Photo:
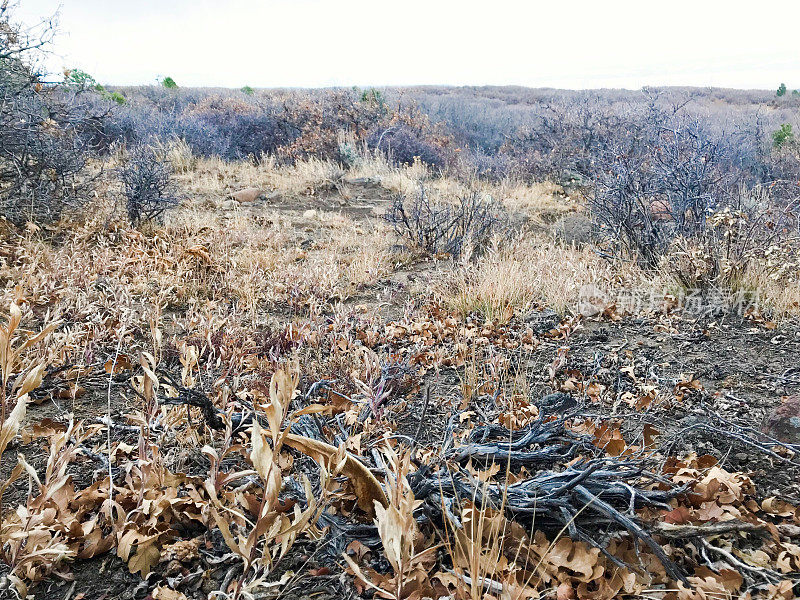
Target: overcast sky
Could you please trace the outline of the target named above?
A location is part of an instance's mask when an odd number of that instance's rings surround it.
[[[782,81],[791,89],[800,88],[800,0],[669,0],[547,0],[481,0],[405,0],[397,2],[370,0],[22,0],[19,13],[28,21],[60,11],[60,31],[49,65],[56,72],[65,67],[80,67],[105,84],[145,84],[167,74],[181,85],[241,87],[446,84],[453,85],[516,85],[569,88],[621,87],[635,89],[647,85],[683,85],[773,89]]]

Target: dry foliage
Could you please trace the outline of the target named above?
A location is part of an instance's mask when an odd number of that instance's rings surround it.
[[[195,200],[149,232],[111,223],[64,224],[53,241],[52,232],[8,229],[0,247],[0,275],[9,316],[0,328],[3,463],[1,547],[3,586],[24,597],[50,576],[67,576],[72,562],[114,554],[157,598],[261,598],[287,596],[317,580],[336,593],[398,599],[654,598],[684,600],[736,597],[792,598],[800,568],[799,509],[783,497],[761,497],[751,475],[726,469],[712,457],[668,452],[651,424],[633,438],[619,411],[636,423],[657,411],[683,410],[709,394],[692,374],[657,382],[621,352],[615,378],[602,380],[602,368],[573,367],[573,337],[586,324],[577,301],[587,283],[608,290],[651,282],[639,269],[606,262],[591,248],[566,247],[538,231],[553,216],[572,210],[540,186],[478,183],[479,189],[529,219],[525,234],[458,261],[396,253],[375,212],[366,216],[277,204],[220,211],[215,204],[240,184],[272,189],[310,203],[374,186],[384,201],[423,182],[438,199],[457,198],[466,188],[417,164],[399,168],[368,154],[348,172],[330,162],[300,161],[292,168],[264,162],[235,164],[194,159],[178,146],[164,150]],[[736,277],[772,277],[788,261],[774,251]],[[560,498],[566,516],[547,505],[550,497],[593,484],[600,493]],[[587,416],[552,410],[565,397],[592,407]],[[794,460],[791,446],[761,448],[771,460]],[[625,317],[611,304],[594,317],[617,321]],[[378,178],[381,183],[347,184],[348,178]],[[791,268],[772,280],[785,290]],[[538,490],[535,503],[520,505],[527,491]],[[713,534],[695,534],[705,527],[729,527]],[[521,442],[534,429],[546,437]],[[574,474],[570,488],[553,484]],[[658,327],[673,326],[668,313]]]

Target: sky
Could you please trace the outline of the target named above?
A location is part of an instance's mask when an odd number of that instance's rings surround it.
[[[797,35],[800,0],[636,0],[518,0],[404,0],[399,2],[348,0],[22,0],[17,14],[27,22],[59,12],[59,33],[46,65],[55,73],[74,66],[90,73],[101,83],[116,85],[149,84],[168,74],[181,86],[284,87],[445,85],[519,85],[531,87],[637,89],[647,85],[675,85],[773,89],[783,82],[791,89],[800,88],[800,39]]]

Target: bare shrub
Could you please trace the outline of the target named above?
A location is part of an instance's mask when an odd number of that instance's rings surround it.
[[[212,96],[184,110],[177,120],[174,134],[184,138],[195,153],[204,156],[218,156],[227,160],[248,159],[259,159],[262,154],[274,154],[280,146],[290,143],[295,135],[289,123],[283,118],[281,106],[274,102],[217,96]]]
[[[103,107],[94,107],[86,98],[87,90],[44,84],[33,66],[38,50],[50,42],[53,26],[49,21],[27,29],[13,22],[11,4],[0,3],[0,149],[0,213],[14,223],[55,221],[66,207],[79,207],[89,194],[91,180],[85,168],[92,153],[96,130],[101,125],[105,116]]]
[[[484,200],[479,192],[474,191],[459,198],[456,203],[451,203],[432,200],[423,186],[418,193],[411,198],[404,196],[398,196],[383,218],[391,225],[398,236],[405,239],[414,245],[432,254],[446,253],[458,258],[465,250],[479,250],[485,247],[493,236],[503,228],[508,220],[505,211],[497,202],[490,199]]]
[[[145,222],[160,220],[166,210],[177,205],[177,201],[174,196],[176,189],[170,163],[153,148],[149,146],[142,145],[133,148],[118,171],[126,201],[126,212],[131,223],[135,225]]]
[[[520,172],[534,179],[550,179],[562,185],[582,186],[589,183],[595,170],[598,157],[608,148],[620,127],[622,116],[609,105],[608,101],[594,93],[586,92],[574,98],[543,101],[531,122],[517,129],[501,148],[502,152],[515,158]]]
[[[445,166],[446,161],[442,149],[426,139],[424,135],[406,126],[396,126],[374,131],[370,136],[367,141],[369,147],[385,152],[395,164],[410,165],[419,160],[427,165],[440,168]]]
[[[674,240],[661,263],[662,270],[668,274],[686,290],[730,289],[755,293],[760,284],[752,282],[754,274],[776,282],[795,281],[800,273],[800,238],[797,234],[797,215],[792,211],[776,207],[767,199],[757,204],[737,209],[726,207],[711,214],[708,219],[708,226],[702,233],[692,238],[680,237]]]
[[[457,161],[452,170],[453,174],[463,180],[478,179],[493,182],[500,182],[514,178],[516,171],[514,160],[506,153],[496,153],[490,154],[477,149],[460,152]]]
[[[674,238],[695,236],[704,230],[708,213],[725,201],[735,180],[735,173],[726,166],[726,149],[718,138],[711,136],[697,119],[664,111],[652,106],[645,118],[631,120],[621,129],[628,134],[618,136],[598,158],[594,191],[589,201],[592,212],[608,236],[646,266],[655,266]]]

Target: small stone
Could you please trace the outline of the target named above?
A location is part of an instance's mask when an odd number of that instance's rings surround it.
[[[221,208],[224,210],[235,210],[239,207],[239,203],[237,201],[233,200],[227,200],[222,203]]]
[[[319,216],[317,210],[313,209],[309,209],[305,211],[304,210],[303,217],[305,219],[315,219]]]
[[[767,416],[764,432],[772,436],[785,443],[796,444],[800,443],[800,396],[791,396],[785,400],[778,406],[773,409]]]
[[[231,198],[240,203],[251,203],[260,198],[264,192],[260,188],[252,187],[231,193]]]

